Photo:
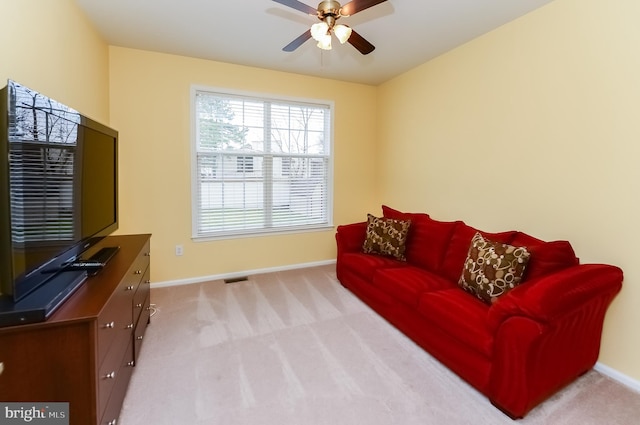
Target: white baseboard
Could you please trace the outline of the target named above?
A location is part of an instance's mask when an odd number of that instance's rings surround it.
[[[336,259],[316,262],[289,265],[269,268],[248,270],[222,274],[196,277],[192,278],[155,282],[151,283],[151,287],[155,288],[184,285],[209,281],[237,278],[243,276],[291,270],[334,264],[336,263]]]
[[[624,385],[635,391],[640,393],[640,381],[634,379],[610,367],[598,362],[594,367],[595,370]]]

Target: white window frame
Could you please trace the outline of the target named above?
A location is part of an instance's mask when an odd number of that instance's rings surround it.
[[[241,91],[215,87],[196,85],[192,85],[190,93],[191,141],[191,178],[192,222],[192,240],[201,241],[261,236],[289,233],[303,233],[315,231],[334,230],[333,221],[333,159],[334,153],[333,144],[334,122],[334,102],[327,100],[288,97],[262,93]],[[322,223],[280,227],[266,227],[246,229],[223,230],[212,232],[201,232],[200,227],[200,184],[203,180],[198,167],[198,127],[196,98],[200,92],[224,96],[239,97],[251,100],[279,103],[299,104],[327,108],[329,115],[329,122],[324,134],[329,139],[326,143],[328,151],[324,156],[328,162],[326,181],[326,198],[325,212],[326,220]],[[246,157],[255,155],[254,153],[239,154]]]

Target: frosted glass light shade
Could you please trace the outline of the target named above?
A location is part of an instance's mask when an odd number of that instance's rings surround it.
[[[331,42],[331,35],[327,33],[323,36],[322,36],[317,45],[318,47],[324,50],[330,50],[332,49]]]
[[[333,31],[336,36],[342,45],[343,44],[349,39],[349,38],[353,30],[349,27],[344,25],[335,25],[333,29]]]
[[[319,22],[317,23],[312,25],[311,28],[311,34],[314,39],[319,42],[321,42],[324,36],[328,35],[328,33],[329,27],[327,23],[323,22]]]

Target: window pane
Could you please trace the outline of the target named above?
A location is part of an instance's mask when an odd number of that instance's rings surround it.
[[[272,139],[275,144],[274,151],[289,153],[306,154],[310,153],[315,154],[324,154],[328,153],[325,135],[327,132],[328,118],[327,114],[328,110],[317,108],[313,108],[296,105],[273,105],[271,116]]]
[[[293,223],[316,224],[321,224],[327,221],[326,213],[328,172],[328,158],[302,158],[280,157],[275,162],[276,177],[274,179],[274,207],[280,213],[274,216],[274,226],[289,225]]]
[[[234,155],[199,155],[198,166],[200,176],[205,176],[200,179],[199,194],[200,227],[202,232],[213,232],[217,230],[223,230],[253,228],[261,228],[264,224],[264,219],[258,212],[264,210],[263,197],[263,190],[264,180],[262,174],[262,158],[253,158],[251,162],[253,168],[249,171],[245,169],[240,170],[238,164],[243,162],[246,157]]]

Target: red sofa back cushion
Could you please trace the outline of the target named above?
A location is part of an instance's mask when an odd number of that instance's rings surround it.
[[[518,246],[526,246],[531,255],[530,260],[525,271],[524,281],[534,279],[568,267],[574,266],[579,264],[579,260],[576,256],[571,244],[567,241],[555,241],[545,242],[521,232],[518,232],[511,244]]]
[[[468,254],[471,241],[476,232],[479,232],[486,238],[492,241],[508,244],[511,244],[514,237],[517,233],[516,231],[511,231],[496,233],[485,232],[474,228],[459,220],[456,225],[447,248],[441,265],[437,273],[451,280],[457,282],[462,274],[464,262]]]
[[[384,217],[401,220],[412,220],[406,244],[406,252],[407,262],[430,271],[436,272],[440,275],[456,283],[460,277],[465,260],[474,234],[479,231],[488,240],[519,246],[525,246],[532,255],[525,271],[523,282],[540,277],[558,270],[579,264],[579,259],[575,256],[575,252],[568,241],[558,241],[546,242],[533,237],[522,232],[510,231],[495,233],[484,232],[466,224],[462,221],[446,222],[435,220],[425,213],[409,213],[398,211],[383,204],[382,209]]]
[[[457,222],[445,222],[434,220],[424,213],[404,213],[383,205],[382,208],[384,217],[400,220],[411,220],[411,224],[409,230],[406,243],[406,258],[408,263],[430,271],[437,271],[439,268],[446,251],[446,249]]]

